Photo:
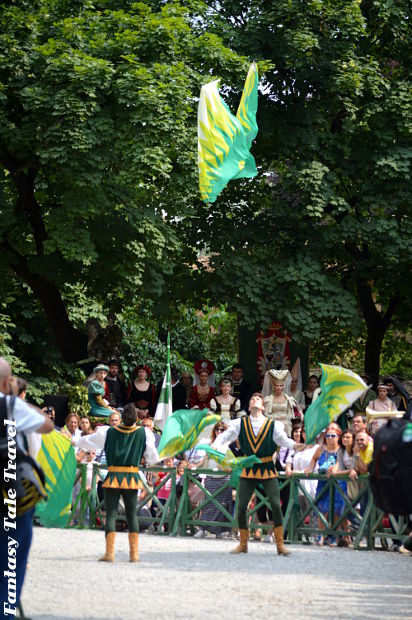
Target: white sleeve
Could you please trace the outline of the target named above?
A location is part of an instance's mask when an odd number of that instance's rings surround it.
[[[37,431],[46,421],[46,417],[41,413],[20,398],[16,397],[14,403],[12,415],[16,421],[17,432],[28,433]]]
[[[222,451],[223,445],[232,443],[234,441],[238,438],[240,431],[241,419],[236,419],[231,421],[228,425],[228,429],[222,433],[218,434],[211,447],[219,451]],[[225,450],[226,452],[227,445]]]
[[[217,407],[217,403],[215,399],[212,398],[210,402],[209,408],[213,411],[216,412]]]
[[[160,459],[155,443],[155,438],[153,433],[149,428],[144,427],[146,436],[146,446],[145,451],[143,455],[145,459],[147,465],[151,465],[156,463],[160,461]]]
[[[110,426],[101,426],[93,433],[89,435],[82,436],[76,444],[78,448],[88,452],[95,449],[103,449],[106,441],[106,436]]]
[[[282,422],[274,421],[273,440],[278,446],[287,448],[292,449],[296,442],[292,439],[288,437],[284,429],[284,426]]]

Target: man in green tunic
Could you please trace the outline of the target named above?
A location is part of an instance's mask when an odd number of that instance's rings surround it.
[[[107,426],[99,427],[95,433],[82,437],[79,443],[79,448],[87,451],[98,448],[105,450],[108,469],[108,474],[103,484],[106,510],[106,553],[99,561],[114,562],[115,530],[115,523],[120,496],[123,497],[129,532],[130,562],[139,562],[138,547],[138,536],[139,528],[136,510],[138,495],[138,489],[142,487],[138,468],[143,456],[148,465],[155,463],[160,460],[155,444],[155,439],[152,431],[144,427],[136,426],[137,413],[133,403],[124,406],[122,413],[122,424],[111,427]]]
[[[249,404],[250,415],[230,422],[229,427],[224,433],[220,434],[214,443],[214,447],[218,449],[238,439],[245,456],[256,455],[262,462],[243,469],[240,478],[238,490],[238,522],[240,534],[240,544],[230,553],[246,553],[248,549],[248,542],[249,534],[246,517],[247,507],[251,497],[257,485],[261,482],[266,493],[273,513],[274,531],[278,554],[286,556],[290,554],[284,544],[283,535],[282,514],[280,506],[280,500],[279,489],[273,457],[278,446],[282,446],[296,450],[302,450],[305,446],[301,444],[297,444],[285,434],[283,423],[265,418],[263,399],[261,393],[254,393],[251,398]]]

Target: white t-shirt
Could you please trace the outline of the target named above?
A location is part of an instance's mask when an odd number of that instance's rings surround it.
[[[12,418],[16,421],[17,437],[17,441],[20,448],[25,449],[23,437],[23,433],[25,434],[37,431],[45,422],[45,417],[34,408],[17,396],[14,401],[14,404],[12,412]],[[6,398],[8,408],[10,405],[11,396],[6,396],[0,392],[0,398]]]

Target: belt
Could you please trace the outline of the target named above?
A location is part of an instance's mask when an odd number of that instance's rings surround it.
[[[109,472],[128,473],[136,473],[140,472],[138,467],[130,466],[109,466],[108,469]]]

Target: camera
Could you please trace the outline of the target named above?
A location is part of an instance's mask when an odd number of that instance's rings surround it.
[[[50,416],[51,414],[52,416],[54,411],[53,407],[50,406],[46,407],[45,412],[45,413]]]

